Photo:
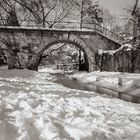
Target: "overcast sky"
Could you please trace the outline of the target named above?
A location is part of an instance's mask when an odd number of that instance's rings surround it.
[[[130,6],[129,7],[132,5],[134,5],[135,1],[136,0],[98,0],[100,5],[105,8],[108,9],[109,9],[109,11],[113,14],[117,15],[118,16],[124,15],[125,14],[125,10],[123,8]]]

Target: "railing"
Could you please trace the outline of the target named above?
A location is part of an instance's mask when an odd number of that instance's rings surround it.
[[[110,39],[114,40],[115,41],[120,43],[121,45],[124,41],[124,38],[121,37],[113,32],[98,24],[85,24],[84,23],[83,28],[94,30],[93,29],[104,35]]]
[[[51,24],[47,24],[43,26],[42,23],[38,24],[37,24],[35,20],[21,20],[20,23],[20,25],[18,26],[23,27],[29,27],[33,28],[36,27],[41,28],[41,27],[53,29],[80,29],[80,22],[73,22],[65,21],[61,21],[54,23],[54,21],[47,21]],[[100,25],[96,23],[83,23],[82,25],[82,29],[93,30],[95,30],[104,35],[110,39],[111,39],[121,44],[122,42],[123,44],[124,39],[125,38],[123,38],[111,31]],[[5,27],[9,26],[6,24],[6,20],[4,19],[0,19],[0,26],[7,26]]]
[[[56,64],[56,69],[61,70],[67,71],[72,70],[79,70],[79,63],[70,63],[66,64]]]

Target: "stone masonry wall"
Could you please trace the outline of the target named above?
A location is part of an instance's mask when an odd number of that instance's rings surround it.
[[[7,59],[3,50],[0,50],[0,66],[8,65],[7,64]]]
[[[33,29],[22,29],[15,28],[11,29],[4,29],[0,31],[0,45],[2,45],[7,51],[8,68],[26,68],[36,70],[37,71],[41,56],[45,50],[52,46],[53,45],[59,43],[65,43],[72,44],[78,47],[85,53],[87,61],[88,69],[88,71],[92,71],[96,70],[95,59],[95,55],[98,49],[111,50],[109,49],[113,50],[119,48],[121,45],[118,43],[95,31],[82,31],[52,30],[47,29],[43,30]],[[17,50],[16,52],[13,50]]]
[[[99,70],[104,71],[111,71],[128,72],[132,72],[139,73],[140,71],[140,44],[135,46],[133,46],[129,44],[125,44],[118,49],[113,51],[108,51],[98,50],[98,52],[96,56],[96,64]]]

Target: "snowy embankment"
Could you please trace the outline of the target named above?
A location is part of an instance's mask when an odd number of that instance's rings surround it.
[[[123,86],[132,85],[132,84],[138,86],[140,86],[140,74],[129,73],[113,72],[104,72],[97,71],[89,73],[86,72],[76,73],[71,76],[70,77],[70,78],[74,78],[78,79],[81,83],[88,83],[99,82],[105,85],[106,86],[118,86],[119,79],[123,80],[122,81],[122,84]]]
[[[140,105],[126,102],[113,98],[109,98],[104,95],[102,96],[93,92],[89,92],[69,89],[57,84],[53,83],[54,77],[44,71],[36,72],[25,70],[12,70],[8,71],[4,69],[0,69],[0,140],[125,140],[140,140]]]
[[[103,91],[103,93],[117,97],[122,98],[120,99],[128,100],[128,101],[140,103],[140,74],[136,74],[116,72],[105,72],[95,71],[97,72],[87,73],[76,73],[67,77],[76,79],[81,83],[82,83],[86,84],[90,86],[97,87],[99,93],[100,89],[102,94]]]

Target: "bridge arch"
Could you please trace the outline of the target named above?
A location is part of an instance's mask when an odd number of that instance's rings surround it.
[[[51,42],[47,44],[42,48],[38,54],[38,59],[37,57],[38,64],[37,64],[39,67],[40,61],[42,56],[45,51],[46,50],[52,46],[60,43],[64,43],[74,45],[76,47],[77,47],[82,50],[85,56],[86,70],[87,71],[91,71],[92,68],[93,70],[93,65],[91,60],[92,56],[91,57],[92,54],[89,48],[80,42],[79,42],[75,40],[63,39],[61,40],[56,40]]]

